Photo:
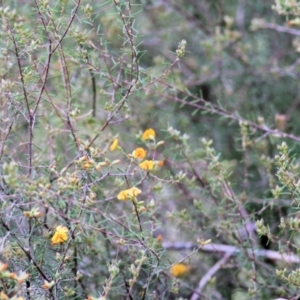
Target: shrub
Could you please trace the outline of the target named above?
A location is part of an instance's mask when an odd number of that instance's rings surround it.
[[[298,255],[299,158],[298,78],[299,58],[299,5],[297,1],[277,1],[273,4],[259,1],[157,1],[114,0],[110,1],[62,0],[3,1],[0,7],[1,22],[0,87],[0,215],[0,299],[237,299],[266,299],[297,296],[299,283]]]

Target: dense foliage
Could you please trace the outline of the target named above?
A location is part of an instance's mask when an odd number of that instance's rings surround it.
[[[300,178],[298,173],[300,153],[299,83],[300,73],[300,3],[296,0],[227,0],[110,0],[104,1],[82,0],[0,0],[0,207],[0,299],[86,299],[90,300],[119,299],[129,300],[164,299],[254,299],[297,298],[300,286],[299,231]]]

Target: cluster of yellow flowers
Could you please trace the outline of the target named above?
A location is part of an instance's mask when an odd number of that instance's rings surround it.
[[[159,161],[147,160],[141,161],[147,156],[147,150],[141,147],[137,147],[132,153],[127,156],[136,159],[140,161],[139,166],[142,170],[149,171],[153,170],[155,165],[159,166],[163,166],[163,161]],[[51,240],[51,244],[54,245],[62,244],[68,240],[68,235],[69,231],[67,227],[59,225],[56,228],[53,236]],[[138,195],[142,193],[142,191],[136,187],[133,187],[129,189],[123,190],[117,195],[117,199],[122,201],[131,200],[135,200]],[[106,162],[98,163],[98,165],[91,159],[86,155],[81,157],[78,161],[83,169],[88,169],[96,167],[97,171],[99,164],[99,171],[103,165],[107,166],[109,164]],[[149,141],[153,143],[155,141],[156,133],[152,128],[148,128],[150,129],[145,130],[141,138],[145,142]],[[111,152],[120,149],[119,142],[118,138],[115,138],[109,148]],[[35,210],[34,213],[26,212],[25,217],[36,217],[40,216]],[[45,288],[51,286],[51,283],[45,283],[43,287]],[[160,144],[164,144],[161,141]]]
[[[148,151],[141,147],[137,147],[132,153],[133,154],[128,154],[128,157],[133,158],[134,158],[140,161],[139,166],[140,168],[146,171],[152,171],[156,165],[159,166],[163,166],[163,161],[158,161],[148,160],[142,161],[146,156]],[[151,142],[151,143],[155,142],[156,132],[151,128],[148,129],[143,132],[141,139],[146,142]],[[116,137],[116,140],[115,138],[110,146],[110,150],[113,151],[120,149],[119,145],[119,141]],[[161,145],[164,142],[160,142]]]
[[[127,155],[130,158],[134,158],[141,162],[138,165],[141,169],[148,172],[153,170],[155,166],[163,166],[164,162],[163,161],[159,161],[147,160],[142,161],[146,156],[148,151],[141,147],[137,147],[132,153]],[[142,191],[135,187],[126,190],[122,190],[118,195],[116,199],[125,201],[126,200],[135,200],[136,196],[142,193]],[[155,139],[156,135],[155,131],[151,128],[145,130],[142,135],[141,138],[143,141],[148,142],[155,143]],[[118,139],[115,139],[112,143],[109,150],[114,151],[120,148],[118,144]],[[163,144],[164,142],[163,141],[158,144]]]
[[[154,130],[152,128],[148,128],[150,129],[145,130],[142,136],[142,140],[147,141],[155,141],[156,134]],[[154,162],[151,160],[146,160],[142,162],[139,165],[140,168],[146,171],[150,171],[153,170],[154,166]],[[146,155],[146,151],[143,156],[143,157],[140,158],[143,159]],[[138,149],[134,150],[137,151],[137,150]]]

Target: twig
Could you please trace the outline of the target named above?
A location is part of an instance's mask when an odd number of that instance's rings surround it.
[[[292,34],[290,35],[300,36],[300,30],[299,30],[292,28],[278,25],[270,23],[264,23],[262,26],[262,28],[276,30],[274,31],[285,33]]]
[[[33,156],[32,152],[33,134],[33,123],[34,119],[32,114],[30,110],[29,97],[25,86],[25,82],[23,73],[22,69],[21,60],[19,52],[17,43],[15,38],[14,33],[10,25],[9,26],[10,36],[11,36],[13,43],[16,58],[22,87],[23,93],[24,98],[28,116],[28,137],[29,141],[28,146],[28,175],[31,176],[32,170],[32,162]]]
[[[197,288],[194,292],[190,300],[197,300],[201,294],[203,289],[210,279],[217,273],[219,269],[221,269],[224,264],[226,263],[233,253],[234,252],[226,252],[223,258],[218,261],[201,279]]]
[[[242,122],[255,129],[263,132],[267,132],[270,135],[280,138],[285,138],[300,142],[300,137],[290,134],[281,131],[277,129],[273,129],[269,127],[265,124],[261,125],[247,119],[238,115],[237,112],[231,112],[217,105],[216,105],[186,91],[178,89],[162,80],[157,81],[167,87],[174,89],[179,93],[183,93],[196,100],[194,101],[187,101],[183,99],[171,95],[163,94],[164,98],[173,101],[192,107],[198,110],[206,111],[212,114],[216,114],[224,117],[238,122]],[[153,89],[149,89],[151,93],[158,94],[161,96],[161,92],[157,92]]]
[[[1,219],[1,223],[3,227],[6,231],[10,233],[10,234],[14,239],[17,243],[28,259],[34,266],[43,279],[49,282],[50,282],[50,280],[45,273],[42,268],[36,261],[30,250],[31,249],[26,249],[18,238],[11,230],[9,226],[2,220]],[[53,294],[52,287],[49,291],[50,299],[53,300],[55,299]]]
[[[276,261],[284,261],[287,263],[293,263],[300,264],[300,259],[297,255],[293,254],[289,254],[281,253],[277,251],[260,249],[254,250],[248,248],[244,249],[235,246],[222,244],[209,244],[199,248],[199,245],[191,242],[182,243],[178,242],[175,243],[163,242],[162,247],[166,250],[182,251],[183,250],[190,250],[198,247],[199,251],[210,252],[230,253],[233,255],[243,254],[246,250],[249,256],[264,257]]]
[[[61,44],[63,40],[68,32],[74,20],[77,13],[78,9],[80,5],[81,0],[78,0],[78,1],[75,6],[73,10],[73,13],[66,28],[64,33],[63,33],[61,37],[57,43],[57,44],[52,50],[51,54],[53,54]]]
[[[143,86],[141,89],[145,89],[153,85],[155,84],[153,83],[159,82],[163,78],[169,73],[176,63],[180,61],[180,58],[177,57],[172,63],[161,75],[156,78],[155,78],[149,83]]]

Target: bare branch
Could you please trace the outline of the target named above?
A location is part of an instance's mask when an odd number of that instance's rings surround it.
[[[233,253],[234,252],[226,252],[223,258],[218,261],[201,279],[197,288],[194,292],[190,300],[198,300],[205,286],[213,276],[217,273],[219,269],[221,269],[224,264],[226,263]]]
[[[254,259],[256,257],[262,257],[267,258],[271,260],[278,261],[284,261],[287,263],[293,263],[298,264],[300,263],[300,259],[297,255],[293,254],[286,254],[271,250],[257,249],[259,250],[245,249],[234,246],[222,244],[212,244],[204,245],[200,249],[198,245],[191,242],[182,243],[178,242],[175,243],[163,242],[162,246],[165,250],[174,251],[190,250],[198,247],[199,251],[208,252],[230,253],[233,255],[238,255],[247,251],[247,254]]]

